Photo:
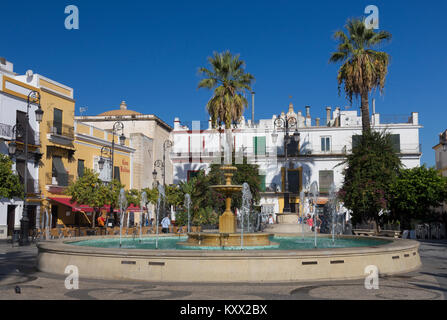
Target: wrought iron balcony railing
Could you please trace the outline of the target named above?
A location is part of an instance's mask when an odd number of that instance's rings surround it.
[[[53,121],[48,121],[48,132],[51,134],[67,137],[73,139],[74,137],[74,126],[72,126]]]
[[[63,187],[67,187],[68,185],[74,181],[74,175],[65,174],[59,173],[55,176],[51,173],[47,173],[46,176],[46,185]]]

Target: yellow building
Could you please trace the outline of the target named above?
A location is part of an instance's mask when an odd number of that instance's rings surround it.
[[[114,178],[118,180],[128,189],[132,188],[131,174],[132,170],[134,149],[129,147],[129,143],[127,138],[123,146],[117,141],[118,137],[109,132],[84,123],[75,121],[74,124],[74,139],[73,144],[75,151],[73,159],[69,164],[73,177],[68,180],[75,180],[79,177],[82,176],[85,168],[91,169],[98,173],[102,181],[106,182],[110,182],[112,178],[112,174],[110,152],[112,148],[112,139],[115,138],[114,149]],[[92,225],[92,209],[85,206],[80,206],[69,202],[70,197],[59,193],[54,195],[54,193],[46,197],[49,199],[54,222],[53,227],[60,225]],[[101,171],[98,163],[102,155],[105,160],[105,162]],[[52,189],[61,187],[59,186],[51,185]],[[66,187],[63,188],[65,192]]]
[[[14,78],[32,88],[36,88],[40,93],[43,116],[40,126],[40,149],[43,154],[39,168],[39,187],[43,201],[36,220],[36,226],[42,225],[48,215],[51,226],[80,224],[89,221],[88,210],[84,210],[87,214],[73,214],[81,211],[69,202],[70,197],[65,194],[69,184],[75,181],[85,168],[89,168],[99,172],[104,181],[108,182],[107,171],[110,177],[110,165],[100,172],[97,163],[101,154],[101,147],[107,147],[111,148],[112,134],[101,129],[80,123],[74,123],[75,106],[74,93],[72,88],[40,75],[31,73],[24,76],[18,76]],[[115,136],[115,148],[114,157],[115,175],[128,190],[131,186],[132,156],[135,150],[129,147],[128,139],[122,147]],[[86,209],[84,205],[82,209]]]

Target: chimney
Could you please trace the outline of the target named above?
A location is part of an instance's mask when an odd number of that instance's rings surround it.
[[[306,118],[310,118],[310,106],[307,106],[305,107],[306,111]]]
[[[330,125],[331,117],[331,108],[332,107],[328,106],[326,108],[326,125],[328,126]]]
[[[127,108],[126,102],[124,101],[122,101],[120,105],[120,109],[122,110],[126,110]]]
[[[335,127],[339,127],[340,125],[340,107],[336,107],[336,112],[335,123]]]
[[[6,65],[6,59],[4,57],[0,57],[0,63],[4,65]]]
[[[320,118],[316,118],[315,121],[316,119],[316,125],[317,127],[320,126]]]
[[[291,103],[289,103],[289,108],[288,113],[293,114],[294,113],[293,104]]]

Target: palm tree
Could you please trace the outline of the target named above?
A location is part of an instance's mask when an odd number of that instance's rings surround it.
[[[356,98],[360,97],[361,101],[362,124],[363,132],[370,130],[369,109],[369,95],[373,89],[379,88],[381,94],[382,93],[385,83],[390,58],[387,53],[378,51],[371,49],[387,41],[391,40],[391,33],[384,31],[376,32],[372,29],[366,28],[364,21],[359,19],[352,19],[347,22],[346,28],[348,31],[348,36],[341,30],[334,33],[334,38],[339,41],[337,52],[332,53],[329,62],[334,63],[339,62],[343,63],[338,72],[338,76],[339,94],[342,83],[347,97],[352,104],[352,96]]]
[[[219,126],[224,123],[226,129],[230,129],[233,122],[240,120],[248,103],[243,94],[245,90],[251,90],[251,84],[254,78],[250,73],[246,73],[244,69],[246,63],[239,59],[239,54],[233,56],[229,51],[221,53],[214,52],[213,57],[209,57],[208,61],[212,67],[211,70],[203,67],[199,69],[199,74],[206,76],[199,83],[198,88],[214,89],[213,97],[207,102],[207,110],[211,117],[213,128]]]

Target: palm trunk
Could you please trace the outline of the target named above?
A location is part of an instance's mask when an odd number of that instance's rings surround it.
[[[361,110],[362,122],[362,126],[363,132],[370,131],[370,120],[369,115],[370,117],[369,108],[369,102],[368,93],[363,93],[361,96]]]

